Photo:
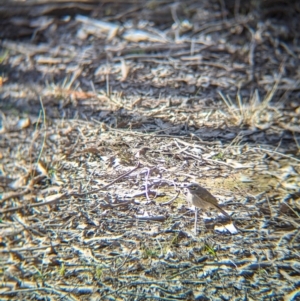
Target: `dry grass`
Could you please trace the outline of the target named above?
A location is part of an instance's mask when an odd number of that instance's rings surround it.
[[[272,106],[270,103],[276,91],[277,84],[275,84],[274,88],[269,92],[263,100],[261,100],[257,89],[255,92],[248,100],[243,101],[242,97],[238,93],[236,99],[238,105],[234,104],[229,95],[227,98],[220,92],[219,93],[222,99],[226,105],[228,110],[227,114],[230,124],[241,127],[246,127],[264,129],[269,128],[276,119],[281,117],[278,109],[276,106]]]
[[[91,292],[95,298],[106,298],[116,296],[126,299],[141,295],[151,299],[150,292],[146,294],[138,291],[155,285],[163,300],[180,292],[185,300],[192,291],[195,296],[223,285],[218,290],[221,295],[232,294],[236,286],[260,285],[262,289],[251,293],[257,298],[264,294],[263,283],[275,294],[290,293],[285,283],[286,278],[295,279],[290,269],[297,266],[299,237],[297,229],[300,221],[297,211],[297,196],[290,193],[292,188],[283,188],[293,175],[295,188],[299,182],[299,163],[285,158],[274,152],[268,160],[265,151],[243,146],[228,146],[222,160],[210,159],[212,155],[223,152],[223,147],[216,145],[204,145],[196,140],[159,136],[112,129],[103,131],[93,122],[57,121],[48,123],[42,158],[42,167],[33,169],[28,156],[29,149],[40,149],[43,142],[43,134],[35,140],[29,139],[34,128],[24,129],[18,140],[10,140],[10,147],[3,154],[5,161],[4,175],[14,173],[14,185],[3,186],[1,227],[4,289],[2,295],[23,298],[35,292],[41,296],[51,294],[55,299],[67,295],[86,299]],[[204,224],[200,221],[198,237],[193,234],[193,213],[186,209],[183,193],[169,205],[161,205],[176,196],[176,190],[189,181],[198,181],[218,197],[232,216],[239,233],[234,235],[212,231],[223,223],[214,213]],[[13,288],[17,280],[23,285],[21,289]],[[293,174],[285,167],[293,166]],[[14,197],[7,195],[16,190]],[[5,133],[7,139],[12,133]]]
[[[34,39],[21,42],[7,39],[1,42],[8,54],[2,62],[7,68],[8,81],[2,86],[0,107],[2,123],[0,145],[0,295],[3,300],[51,299],[56,300],[192,300],[196,299],[227,300],[253,299],[297,300],[299,278],[299,186],[300,180],[298,74],[292,70],[300,47],[287,41],[274,50],[274,41],[283,39],[272,20],[266,21],[256,31],[254,14],[234,19],[224,17],[210,2],[190,2],[184,4],[184,10],[166,3],[158,9],[148,4],[146,9],[132,6],[108,16],[99,16],[108,30],[91,18],[84,23],[82,18],[48,20],[50,25],[37,31]],[[226,231],[225,221],[215,212],[200,214],[199,235],[194,235],[194,213],[186,206],[184,184],[194,181],[200,183],[214,195],[231,215],[238,232],[235,236]],[[125,22],[123,18],[136,22],[142,13],[151,23]],[[165,19],[164,26],[156,22],[156,14]],[[274,70],[280,70],[280,77],[269,77]],[[137,38],[147,40],[134,42],[127,31]],[[253,79],[242,87],[239,82],[248,80]],[[254,36],[247,36],[253,26]],[[182,13],[189,22],[182,22]],[[57,30],[54,34],[51,25],[56,26]]]

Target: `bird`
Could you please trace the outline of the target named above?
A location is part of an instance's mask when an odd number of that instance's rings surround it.
[[[206,189],[200,186],[200,185],[196,183],[192,183],[187,186],[188,191],[187,196],[187,201],[192,204],[196,207],[205,209],[214,208],[218,209],[223,215],[230,218],[230,215],[220,207],[216,198]]]
[[[191,183],[186,187],[188,191],[187,195],[187,199],[188,203],[192,203],[196,208],[201,208],[206,209],[214,208],[218,209],[221,213],[230,219],[231,219],[230,215],[220,207],[216,198],[207,190],[196,183]],[[195,235],[197,232],[197,209],[195,211],[195,223],[194,227]]]

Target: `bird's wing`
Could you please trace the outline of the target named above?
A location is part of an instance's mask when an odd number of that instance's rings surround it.
[[[202,194],[203,198],[209,203],[210,203],[214,206],[224,215],[228,217],[230,217],[230,215],[220,207],[217,200],[209,191],[204,188],[201,189],[203,189]]]
[[[218,206],[218,202],[216,198],[207,190],[206,189],[201,187],[202,188],[201,191],[202,197],[205,201],[214,205],[214,206]]]

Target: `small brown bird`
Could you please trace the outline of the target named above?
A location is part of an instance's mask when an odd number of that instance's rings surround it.
[[[196,183],[192,183],[187,186],[188,191],[187,198],[188,202],[193,204],[196,207],[206,209],[215,208],[219,210],[222,214],[230,218],[230,215],[221,208],[220,207],[216,198],[208,191],[207,190]]]

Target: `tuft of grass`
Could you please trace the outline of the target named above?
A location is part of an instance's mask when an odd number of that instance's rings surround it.
[[[103,274],[103,268],[102,267],[98,265],[97,267],[96,265],[95,271],[95,275],[97,279],[101,279],[101,278]]]
[[[153,258],[157,258],[158,256],[158,252],[156,250],[148,248],[144,248],[146,249],[143,249],[142,256],[143,259]]]
[[[261,102],[260,96],[258,90],[255,90],[255,92],[246,103],[238,92],[236,99],[237,104],[233,102],[229,95],[225,95],[219,91],[220,96],[228,108],[229,120],[233,125],[241,127],[244,126],[254,127],[261,128],[269,127],[270,125],[276,118],[273,112],[277,110],[270,106],[270,102],[272,99],[277,89],[279,81],[277,81],[274,85],[272,89],[267,94],[265,98]]]
[[[1,51],[0,54],[0,64],[2,64],[8,56],[9,54],[8,50],[6,49],[5,51]]]
[[[179,243],[180,241],[180,239],[178,233],[175,233],[175,234],[172,239],[171,241],[171,245],[175,244],[175,245]]]
[[[59,275],[63,277],[64,275],[65,277],[66,269],[64,263],[62,263],[59,269]]]
[[[212,159],[217,160],[223,160],[225,155],[223,152],[219,152],[218,154],[212,157]]]
[[[34,266],[34,268],[36,271],[35,275],[34,273],[33,276],[35,281],[39,281],[39,280],[43,282],[41,283],[44,283],[47,277],[47,275],[50,273],[44,273],[44,272],[39,270],[38,268]]]
[[[213,257],[217,257],[217,253],[214,249],[214,248],[207,244],[205,244],[204,247],[205,251],[209,254],[215,256]]]
[[[56,174],[57,172],[55,168],[51,167],[50,169],[49,167],[48,173],[50,178],[53,178]]]

